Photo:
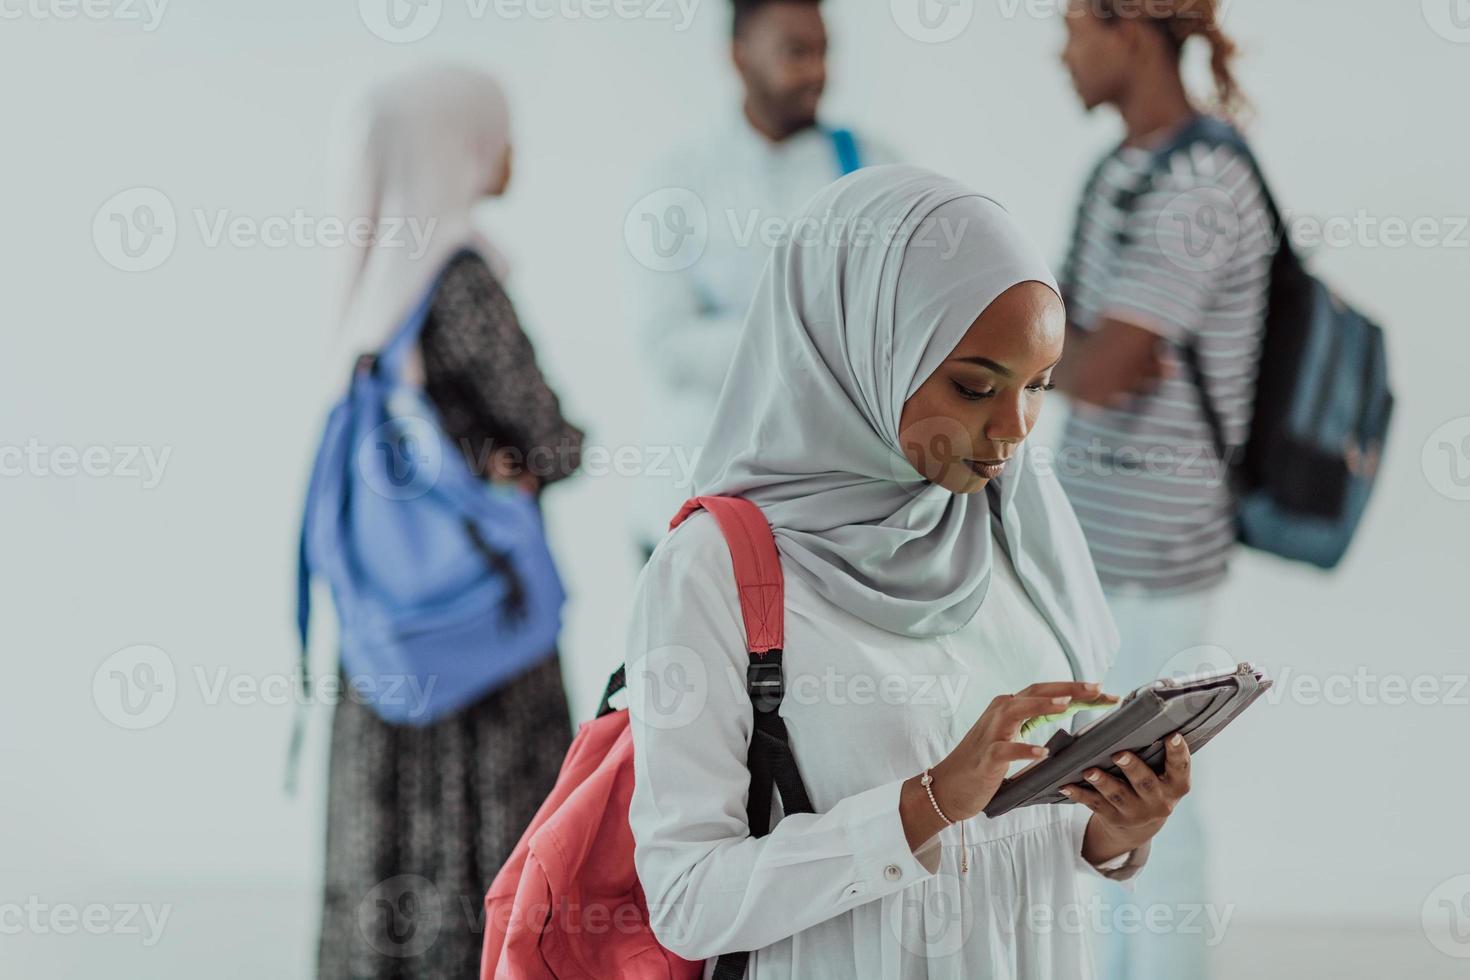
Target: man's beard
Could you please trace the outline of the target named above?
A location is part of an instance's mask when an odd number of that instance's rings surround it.
[[[768,120],[779,128],[783,137],[788,137],[816,125],[817,120],[815,106],[817,99],[810,100],[812,106],[808,107],[806,94],[805,89],[796,95],[777,95],[767,92],[760,94],[760,103]]]

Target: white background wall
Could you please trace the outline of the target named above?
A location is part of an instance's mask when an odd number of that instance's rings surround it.
[[[339,364],[326,364],[340,256],[332,247],[209,244],[200,220],[336,214],[345,148],[333,142],[341,107],[375,77],[450,56],[497,70],[515,103],[517,170],[512,197],[487,209],[485,221],[515,261],[514,298],[571,415],[606,447],[633,439],[641,368],[617,308],[627,257],[622,228],[643,163],[729,109],[736,89],[724,57],[725,4],[700,0],[687,31],[674,20],[504,17],[465,0],[431,0],[442,16],[423,40],[391,44],[367,29],[385,1],[172,0],[157,17],[131,0],[99,0],[69,20],[65,0],[0,0],[4,152],[0,184],[3,447],[140,447],[168,457],[156,487],[114,458],[109,476],[66,476],[13,458],[0,486],[6,670],[0,690],[0,970],[11,976],[307,976],[315,939],[327,713],[314,713],[302,796],[288,800],[279,789],[291,706],[209,694],[220,676],[244,685],[290,674],[293,548],[306,468]],[[1470,929],[1464,745],[1470,730],[1466,617],[1470,545],[1470,455],[1438,448],[1470,433],[1466,291],[1470,262],[1466,177],[1470,146],[1462,101],[1470,75],[1470,30],[1451,18],[1457,0],[1234,0],[1226,22],[1247,49],[1241,72],[1261,110],[1253,134],[1282,200],[1318,217],[1433,218],[1447,244],[1388,248],[1375,236],[1317,252],[1316,267],[1389,325],[1400,407],[1391,454],[1362,538],[1339,573],[1324,577],[1247,556],[1238,566],[1215,643],[1286,677],[1418,677],[1427,703],[1391,706],[1375,681],[1336,704],[1296,687],[1211,747],[1200,767],[1211,812],[1218,901],[1235,907],[1224,960],[1233,975],[1315,972],[1331,955],[1340,975],[1376,976],[1387,967],[1453,976],[1470,947],[1448,932],[1439,898],[1464,903],[1459,926]],[[1063,30],[1047,4],[981,3],[953,41],[923,44],[898,28],[887,3],[830,0],[834,71],[826,115],[878,134],[916,161],[954,174],[1004,199],[1057,257],[1086,167],[1118,134],[1113,119],[1082,117],[1056,59]],[[636,565],[622,525],[628,490],[612,477],[581,478],[547,497],[573,600],[563,648],[577,718],[587,718],[613,664]],[[176,241],[161,266],[129,274],[109,263],[118,237],[93,236],[94,218],[114,194],[143,186],[163,193],[175,212]],[[172,707],[149,728],[127,731],[103,664],[138,643],[160,648],[173,672]],[[103,935],[67,934],[65,922],[15,928],[22,904],[80,908],[96,901],[112,907],[144,903],[168,920],[157,943],[117,925]]]

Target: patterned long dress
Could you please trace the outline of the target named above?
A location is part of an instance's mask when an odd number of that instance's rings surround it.
[[[427,728],[391,726],[353,699],[344,699],[334,714],[331,740],[325,884],[318,967],[321,980],[469,980],[478,976],[483,927],[483,895],[552,786],[573,735],[558,657],[553,649],[538,665],[468,708]],[[495,449],[515,449],[546,484],[570,474],[579,462],[582,433],[562,417],[558,400],[540,375],[532,347],[498,281],[480,258],[463,255],[448,268],[437,291],[421,340],[426,387],[448,431],[482,472]]]

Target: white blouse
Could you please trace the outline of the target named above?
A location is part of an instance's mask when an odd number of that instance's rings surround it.
[[[1037,681],[1073,680],[1069,659],[998,545],[995,575],[982,610],[965,628],[949,636],[923,640],[891,634],[857,619],[813,591],[786,560],[785,695],[780,711],[816,813],[782,816],[776,794],[770,835],[751,838],[745,811],[749,780],[746,757],[752,727],[743,626],[728,550],[711,515],[698,512],[660,545],[639,580],[627,655],[630,711],[635,752],[635,787],[630,808],[636,865],[658,941],[687,960],[707,959],[706,978],[721,952],[752,950],[747,980],[974,980],[985,977],[1093,977],[1087,930],[1089,920],[1080,874],[1129,879],[1148,857],[1143,847],[1119,870],[1099,871],[1080,857],[1089,811],[1080,805],[1032,806],[992,819],[980,815],[964,823],[969,871],[960,873],[960,825],[950,826],[914,853],[906,842],[898,807],[901,783],[947,756],[996,694],[1011,693]]]

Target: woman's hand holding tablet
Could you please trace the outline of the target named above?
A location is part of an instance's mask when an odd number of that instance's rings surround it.
[[[1166,762],[1164,772],[1158,773],[1132,752],[1120,752],[1112,758],[1127,778],[1121,780],[1100,769],[1091,769],[1084,773],[1087,783],[1070,785],[1060,789],[1064,795],[1088,807],[1094,813],[1084,837],[1083,857],[1093,864],[1100,864],[1136,849],[1149,841],[1159,832],[1179,801],[1189,792],[1191,755],[1183,735],[1176,733],[1165,739]]]

